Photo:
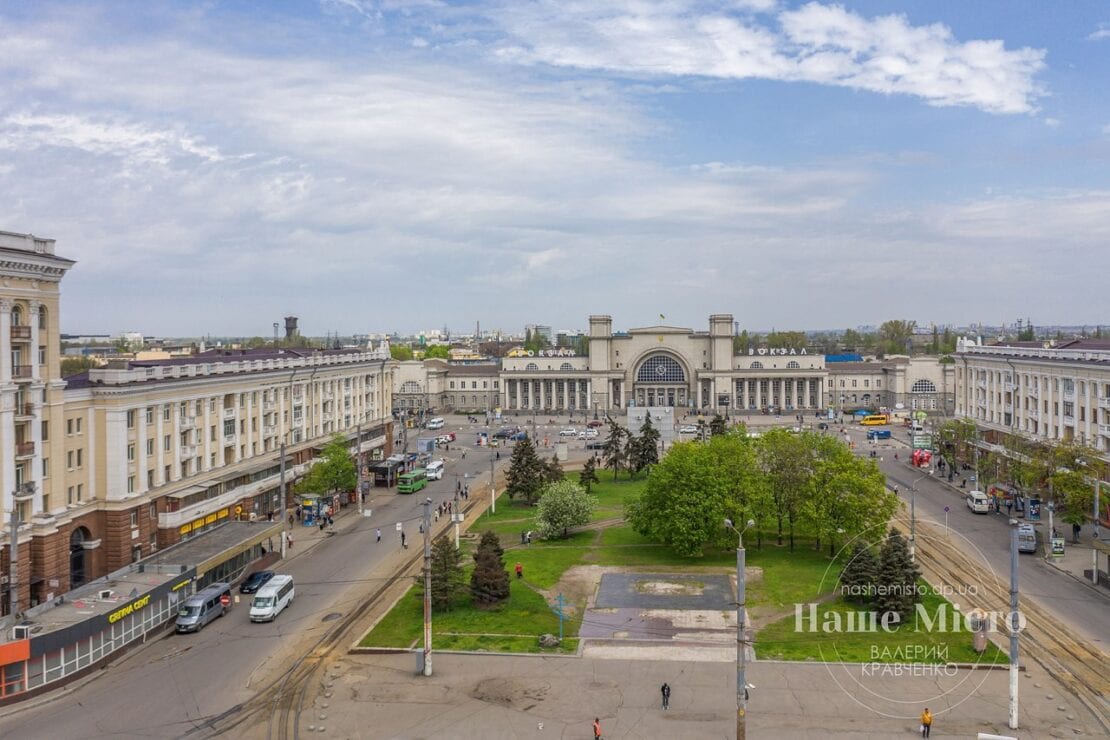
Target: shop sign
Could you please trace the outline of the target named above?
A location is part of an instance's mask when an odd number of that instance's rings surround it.
[[[107,618],[109,623],[112,624],[142,608],[146,607],[150,601],[152,595],[148,594],[139,598],[127,605],[109,614]]]
[[[186,523],[180,527],[179,531],[181,535],[185,535],[192,531],[193,527],[193,523]]]
[[[799,350],[792,348],[749,348],[748,355],[787,356],[802,355],[807,355],[807,351],[804,347]]]
[[[170,590],[174,592],[178,591],[187,586],[191,582],[192,578],[188,578],[178,583],[173,585]]]

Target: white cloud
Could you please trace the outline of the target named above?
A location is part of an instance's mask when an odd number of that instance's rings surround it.
[[[1061,124],[1061,120],[1052,117],[1048,117],[1043,120],[1045,125],[1051,128],[1058,128]]]
[[[1100,23],[1097,29],[1086,37],[1087,39],[1092,41],[1103,40],[1110,38],[1110,24],[1106,23]]]
[[[958,41],[945,25],[912,26],[904,16],[894,15],[866,18],[838,6],[813,3],[777,14],[778,29],[764,17],[737,12],[734,5],[704,0],[672,0],[663,4],[634,0],[602,4],[541,0],[534,3],[509,5],[493,18],[508,33],[508,41],[497,51],[504,59],[649,76],[700,76],[731,79],[754,78],[827,84],[881,93],[912,95],[938,106],[968,105],[993,113],[1023,113],[1032,111],[1042,91],[1034,76],[1044,67],[1044,51],[1030,48],[1007,50],[1001,40]]]

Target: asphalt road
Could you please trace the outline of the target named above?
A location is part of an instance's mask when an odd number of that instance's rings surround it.
[[[916,519],[934,522],[943,530],[945,519],[944,507],[949,506],[948,524],[953,542],[1008,583],[1010,564],[1010,526],[1005,514],[975,514],[965,505],[964,492],[928,475],[921,477],[925,471],[913,467],[907,462],[908,448],[899,444],[897,448],[879,447],[882,458],[880,465],[890,485],[897,485],[900,498],[908,504],[915,498]],[[1110,654],[1110,595],[1079,582],[1044,562],[1041,551],[1036,554],[1022,554],[1019,558],[1019,599],[1031,598],[1092,644]],[[857,450],[866,455],[870,449],[863,428],[850,428],[851,437],[857,444]],[[1039,528],[1041,537],[1048,528],[1046,511]],[[915,497],[910,494],[915,480],[918,488]],[[917,547],[927,547],[928,543],[918,539]],[[1062,533],[1067,527],[1058,523],[1057,527]],[[892,459],[895,451],[899,453],[899,460]],[[895,429],[895,435],[903,430]]]
[[[248,595],[225,616],[211,623],[198,634],[170,636],[131,651],[87,682],[7,709],[0,718],[0,736],[7,740],[25,738],[179,737],[202,725],[204,721],[252,697],[330,626],[331,615],[346,613],[391,570],[386,560],[401,549],[395,523],[402,520],[411,547],[419,547],[418,521],[425,496],[436,502],[454,497],[456,473],[473,478],[489,473],[489,452],[467,445],[467,459],[461,459],[462,446],[437,454],[447,460],[446,475],[416,495],[400,495],[373,488],[372,517],[359,520],[353,510],[336,521],[336,533],[308,550],[297,535],[291,557],[274,568],[295,578],[295,601],[273,623],[251,624],[248,617]],[[471,486],[471,495],[488,495],[488,485]],[[373,533],[381,527],[384,541],[378,546]],[[471,441],[474,437],[460,433],[460,440]]]

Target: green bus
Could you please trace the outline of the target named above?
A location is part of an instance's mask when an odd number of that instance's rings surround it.
[[[413,493],[421,490],[426,487],[427,483],[426,472],[423,468],[417,468],[410,472],[402,474],[398,476],[398,493]]]

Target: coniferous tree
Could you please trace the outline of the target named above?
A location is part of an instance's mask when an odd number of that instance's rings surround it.
[[[478,549],[488,549],[494,551],[499,561],[503,562],[504,551],[501,545],[499,536],[493,530],[487,530],[481,534],[479,542]]]
[[[639,471],[643,469],[642,450],[641,439],[628,433],[626,439],[624,452],[627,466],[633,479]]]
[[[552,457],[543,464],[543,482],[546,484],[561,481],[564,477],[564,472],[556,454],[558,453],[553,453]]]
[[[478,607],[491,607],[509,598],[509,575],[503,564],[501,547],[495,536],[491,538],[484,535],[474,555],[475,565],[471,575],[470,589],[473,602]]]
[[[639,452],[641,460],[641,468],[648,468],[658,463],[659,459],[658,445],[661,437],[660,433],[651,422],[650,415],[645,420],[640,430],[640,448]]]
[[[506,474],[507,485],[506,491],[510,498],[522,498],[529,503],[534,503],[544,482],[545,465],[538,457],[530,439],[526,437],[515,445],[510,461],[510,466]]]
[[[713,436],[724,435],[727,431],[727,425],[725,419],[718,412],[710,422],[710,434]]]
[[[875,598],[873,602],[875,608],[880,614],[895,613],[899,615],[900,622],[904,623],[909,619],[915,603],[919,600],[916,587],[920,573],[910,557],[909,549],[906,541],[897,530],[892,529],[882,546]]]
[[[878,578],[879,562],[872,549],[857,542],[852,551],[850,560],[846,563],[840,577],[841,593],[846,601],[862,604],[870,604],[876,595],[875,585]]]
[[[596,472],[596,468],[593,457],[588,457],[582,469],[579,474],[579,482],[589,494],[591,490],[591,484],[599,482]]]
[[[431,599],[433,611],[449,611],[455,599],[465,588],[465,576],[461,564],[461,553],[447,537],[439,537],[433,543],[429,566],[431,573]]]
[[[610,419],[608,436],[603,449],[603,458],[605,467],[613,469],[615,481],[618,472],[625,462],[626,452],[623,440],[627,433],[616,421]]]

